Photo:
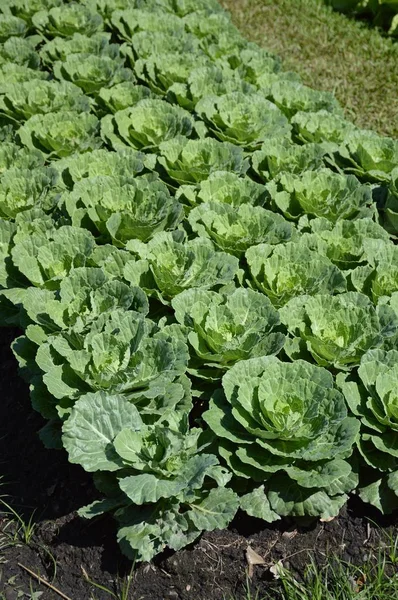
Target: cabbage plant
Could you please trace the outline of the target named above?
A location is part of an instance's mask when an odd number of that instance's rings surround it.
[[[53,335],[60,331],[66,331],[72,328],[76,333],[84,332],[87,327],[101,315],[118,310],[133,310],[145,316],[149,313],[148,299],[142,289],[136,286],[132,286],[109,274],[101,267],[75,267],[59,281],[59,289],[55,290],[44,287],[31,286],[18,291],[17,302],[22,305],[25,315],[26,336],[30,341],[39,345],[46,341],[49,335]],[[4,291],[5,296],[13,300],[14,296]]]
[[[260,149],[253,153],[251,159],[253,170],[263,181],[267,181],[276,177],[284,172],[297,175],[310,170],[316,171],[324,166],[324,158],[325,152],[321,145],[317,144],[312,144],[300,145],[292,143],[291,139],[286,137],[281,139],[277,137],[273,139],[266,139]]]
[[[336,144],[340,144],[344,143],[347,137],[356,130],[355,125],[349,121],[345,120],[340,114],[332,113],[324,109],[314,112],[309,112],[299,111],[292,117],[291,122],[295,132],[299,140],[305,143],[311,142],[316,143],[328,142]]]
[[[304,295],[293,298],[280,310],[281,320],[286,326],[293,339],[290,345],[286,344],[285,350],[292,359],[311,356],[319,365],[343,370],[347,370],[360,363],[361,358],[368,350],[379,347],[396,332],[398,322],[395,314],[385,306],[375,307],[366,295],[356,292],[347,292],[333,296],[322,294],[312,296]]]
[[[165,94],[173,84],[184,83],[193,70],[200,67],[204,67],[209,63],[209,59],[203,54],[186,53],[182,55],[180,51],[173,53],[151,54],[150,57],[139,59],[135,62],[134,70],[139,80],[144,81],[156,94]]]
[[[153,94],[149,88],[145,86],[137,84],[132,81],[125,81],[108,88],[104,87],[99,90],[96,100],[99,105],[104,108],[105,112],[109,112],[114,114],[117,112],[134,106],[142,100],[152,98]]]
[[[337,382],[341,388],[352,413],[359,418],[361,423],[360,438],[357,443],[361,455],[367,466],[372,468],[371,474],[365,475],[360,480],[359,495],[364,501],[372,504],[384,513],[390,513],[398,507],[398,453],[396,447],[396,443],[398,431],[397,391],[398,373],[398,351],[371,350],[363,356],[356,376],[339,374]]]
[[[256,92],[255,86],[244,80],[239,73],[239,72],[223,65],[222,67],[213,63],[209,63],[204,66],[194,68],[188,75],[184,82],[175,83],[168,88],[167,97],[189,110],[193,110],[200,99],[204,97],[213,95],[220,96],[234,92],[240,92],[244,94],[251,94]]]
[[[361,180],[373,182],[384,181],[390,181],[392,172],[394,168],[398,167],[398,141],[391,138],[383,137],[371,131],[365,130],[358,130],[347,137],[344,145],[339,148],[340,161],[347,171],[357,175]]]
[[[242,78],[253,85],[258,89],[258,79],[262,77],[265,73],[277,73],[281,68],[281,62],[279,58],[268,51],[264,48],[260,48],[257,44],[247,41],[244,48],[238,47],[238,51],[227,57],[227,64],[239,73]],[[287,72],[283,74],[289,78],[293,77],[295,81],[300,81],[300,76]]]
[[[215,12],[210,8],[206,8],[202,9],[198,9],[184,16],[182,20],[187,30],[200,38],[204,38],[210,36],[218,37],[221,30],[227,33],[232,37],[242,37],[240,33],[233,24],[228,14],[220,11]]]
[[[354,175],[342,175],[325,168],[317,171],[305,171],[299,175],[292,175],[283,172],[274,184],[269,187],[275,205],[287,218],[296,219],[305,214],[314,217],[323,217],[333,222],[342,219],[350,219],[366,217],[371,217],[376,213],[372,197],[372,191],[369,186],[361,184]]]
[[[224,203],[207,202],[200,205],[191,211],[188,219],[193,231],[202,237],[208,237],[222,250],[241,258],[249,247],[264,243],[274,245],[289,241],[295,236],[295,227],[280,215],[272,212],[260,206],[253,206],[249,204],[243,204],[237,207]]]
[[[26,38],[14,37],[14,36],[7,39],[4,43],[0,44],[0,65],[5,65],[9,63],[13,63],[33,69],[38,69],[40,65],[40,58],[38,52],[35,50],[38,43],[36,36],[31,36]]]
[[[210,174],[208,178],[195,185],[183,185],[176,191],[176,197],[181,201],[189,205],[195,206],[205,203],[225,203],[235,207],[246,204],[265,206],[269,201],[269,194],[267,188],[246,176],[242,177],[233,172],[223,171],[215,171]]]
[[[216,171],[229,171],[244,175],[248,169],[249,165],[241,148],[227,142],[222,142],[209,138],[198,140],[192,140],[179,136],[174,139],[164,142],[159,145],[158,163],[165,171],[168,177],[180,184],[189,183],[197,183],[207,179],[210,174]]]
[[[374,241],[376,246],[380,245],[380,249],[384,249],[385,243],[389,241],[389,235],[383,227],[371,219],[367,218],[351,220],[340,220],[334,223],[324,218],[317,218],[310,221],[310,233],[304,236],[309,245],[321,253],[326,255],[329,259],[341,269],[346,270],[354,269],[362,265],[368,260],[369,242]]]
[[[115,10],[111,16],[111,25],[123,39],[131,42],[134,34],[140,31],[145,31],[150,33],[154,33],[159,31],[174,35],[184,34],[185,30],[183,21],[176,15],[157,10],[145,10],[129,8],[125,10]]]
[[[264,295],[249,289],[239,288],[229,294],[223,294],[211,291],[196,289],[187,290],[176,296],[171,302],[177,321],[189,329],[188,340],[193,352],[193,358],[190,371],[204,377],[212,374],[211,369],[227,369],[238,361],[258,356],[277,354],[283,346],[285,337],[278,329],[280,321],[278,312]]]
[[[260,94],[247,95],[241,92],[233,92],[222,96],[207,96],[201,99],[196,106],[195,110],[208,126],[211,132],[222,141],[228,141],[251,149],[258,148],[267,138],[288,136],[290,132],[290,126],[287,119],[275,105],[267,100]]]
[[[346,500],[346,494],[356,487],[357,479],[348,460],[352,453],[359,432],[359,423],[355,417],[348,416],[344,396],[335,388],[332,375],[326,370],[301,360],[290,363],[282,362],[276,357],[265,356],[238,362],[224,376],[222,382],[224,393],[214,394],[208,411],[204,413],[203,418],[218,439],[219,452],[233,473],[245,481],[253,480],[258,486],[251,494],[253,516],[261,516],[261,503],[257,502],[257,507],[253,502],[261,484],[263,502],[280,515],[298,515],[308,514],[325,518],[335,516]]]
[[[150,175],[135,178],[100,176],[84,179],[77,183],[69,194],[64,194],[62,198],[66,210],[74,225],[92,228],[118,245],[124,245],[131,239],[135,238],[146,241],[158,231],[174,229],[183,217],[183,207],[171,197],[167,187],[164,183]]]
[[[134,76],[131,70],[123,67],[123,59],[114,59],[105,55],[96,56],[76,53],[68,55],[65,61],[58,61],[54,63],[53,68],[55,77],[60,80],[70,81],[82,89],[85,93],[94,94],[104,87],[109,87],[121,82],[134,80]]]
[[[61,281],[73,268],[87,266],[89,257],[95,246],[95,240],[92,234],[85,229],[71,226],[62,226],[52,231],[36,232],[17,241],[11,251],[11,255],[13,263],[32,285],[39,287],[44,287],[50,289],[58,289]]]
[[[47,155],[57,156],[61,158],[72,154],[76,152],[85,152],[94,150],[102,145],[102,141],[98,135],[99,131],[99,121],[93,114],[83,113],[79,113],[71,111],[61,111],[56,113],[51,112],[44,115],[35,115],[26,121],[26,123],[19,128],[18,133],[21,143],[31,149],[37,148]]]
[[[128,59],[133,69],[137,59],[145,59],[153,55],[167,54],[180,52],[181,54],[190,53],[196,54],[200,53],[200,44],[198,38],[191,34],[177,30],[175,34],[168,32],[161,31],[151,32],[144,30],[133,34],[130,42],[121,46],[121,51]]]
[[[181,107],[171,105],[160,99],[148,99],[140,100],[136,105],[117,112],[113,115],[107,115],[102,119],[101,128],[103,138],[116,149],[127,146],[131,146],[138,149],[147,149],[156,148],[160,143],[174,138],[179,135],[188,136],[192,134],[194,123],[190,114]]]
[[[1,85],[13,83],[24,82],[35,80],[44,80],[49,79],[49,73],[44,71],[40,71],[33,68],[15,63],[6,63],[0,66],[0,83]]]
[[[16,16],[4,14],[0,14],[0,43],[4,43],[6,41],[11,37],[21,37],[25,36],[28,30],[28,26],[24,20]]]
[[[2,142],[0,146],[0,176],[2,176],[4,172],[11,168],[25,168],[30,170],[44,166],[44,158],[40,151],[36,150],[31,150],[25,147],[22,147],[12,142]]]
[[[246,259],[248,264],[253,285],[268,296],[275,306],[282,306],[291,299],[302,294],[314,295],[319,294],[333,294],[345,292],[347,288],[346,278],[339,268],[330,261],[327,257],[312,249],[305,241],[300,239],[279,245],[261,244],[249,248],[246,253]]]
[[[17,120],[25,120],[36,114],[45,114],[49,112],[65,111],[66,110],[80,112],[89,112],[91,108],[91,104],[89,98],[85,96],[77,86],[67,82],[59,82],[52,80],[33,80],[31,81],[23,82],[5,85],[0,96],[0,108],[1,112]]]
[[[42,34],[46,37],[70,37],[76,33],[80,33],[90,36],[102,30],[104,25],[102,17],[97,13],[78,3],[72,3],[68,5],[56,6],[47,10],[40,10],[32,16],[32,23],[38,32]]]
[[[61,6],[63,0],[5,0],[1,8],[6,14],[10,13],[24,20],[30,24],[33,15],[40,10],[48,10],[54,7]]]
[[[350,277],[354,288],[366,294],[376,303],[382,296],[389,296],[398,291],[398,249],[396,245],[389,240],[380,240],[368,239],[364,241],[364,256],[366,259],[366,264],[359,266],[351,272]]]
[[[314,90],[298,81],[291,80],[282,76],[265,73],[256,80],[262,94],[276,104],[289,119],[299,111],[311,112],[315,112],[319,110],[325,110],[329,112],[341,112],[341,109],[334,95],[328,92]]]
[[[41,344],[37,352],[36,361],[37,365],[42,372],[43,381],[50,394],[60,401],[60,415],[68,412],[78,397],[87,392],[103,390],[109,393],[122,393],[133,401],[150,394],[152,388],[154,396],[168,383],[177,379],[186,371],[188,359],[188,349],[183,340],[166,327],[159,327],[141,314],[131,310],[119,309],[104,313],[90,323],[82,333],[72,330],[48,336],[47,341]]]
[[[141,153],[131,148],[123,148],[115,152],[110,152],[104,149],[98,149],[81,154],[73,154],[65,158],[53,162],[52,165],[61,175],[64,186],[69,188],[73,188],[74,184],[86,178],[90,178],[100,176],[116,176],[132,177],[144,170],[144,164],[145,156]]]
[[[156,294],[156,287],[161,300],[167,301],[186,289],[193,288],[214,289],[232,282],[238,271],[238,260],[234,257],[223,252],[217,252],[210,240],[199,238],[185,242],[180,235],[174,235],[168,232],[162,232],[154,235],[145,247],[141,247],[140,258],[148,261],[154,281],[154,287],[146,290],[149,294]],[[129,280],[129,274],[126,270],[125,277]],[[128,243],[127,248],[134,250],[134,245],[132,248]]]
[[[30,168],[29,164],[23,167],[12,167],[5,171],[0,179],[0,217],[7,219],[14,219],[18,213],[22,212],[34,207],[40,208],[49,213],[56,206],[59,196],[58,191],[56,187],[58,175],[54,169],[45,167]]]
[[[62,440],[69,454],[69,461],[80,464],[88,471],[95,472],[95,482],[100,490],[108,489],[108,496],[81,509],[79,515],[89,519],[107,511],[117,509],[115,514],[120,526],[118,538],[124,553],[132,559],[149,560],[167,547],[177,550],[193,542],[201,532],[226,527],[233,518],[239,506],[237,493],[225,487],[231,476],[219,463],[216,456],[207,452],[209,443],[201,435],[201,430],[195,427],[188,431],[186,414],[180,410],[179,422],[171,417],[170,406],[165,417],[148,426],[142,416],[142,412],[120,395],[97,392],[88,394],[77,401],[70,416],[63,426]],[[95,430],[87,427],[90,422],[97,423]],[[83,447],[90,448],[89,452],[84,452]]]
[[[51,66],[57,61],[65,62],[70,55],[77,54],[99,56],[107,56],[114,60],[120,57],[120,49],[119,44],[110,44],[111,35],[108,33],[100,32],[89,36],[79,33],[75,33],[70,37],[66,38],[58,37],[48,41],[39,50],[40,57],[44,64]]]

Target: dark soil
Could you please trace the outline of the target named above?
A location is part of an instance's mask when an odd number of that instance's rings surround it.
[[[95,522],[85,521],[76,516],[76,510],[97,497],[90,478],[80,467],[68,464],[65,452],[45,450],[36,434],[44,422],[30,407],[28,386],[18,377],[16,362],[8,345],[18,332],[1,330],[0,351],[0,449],[3,498],[27,521],[34,511],[35,532],[29,544],[24,543],[5,513],[0,514],[0,600],[31,598],[31,589],[42,592],[39,600],[59,600],[59,595],[31,577],[19,564],[23,565],[50,582],[70,600],[108,600],[111,595],[89,583],[84,576],[84,571],[92,581],[117,593],[126,581],[131,565],[121,554],[115,541],[116,527],[110,517]],[[311,557],[321,562],[327,553],[336,553],[345,560],[361,564],[372,549],[380,546],[380,538],[397,525],[398,517],[380,519],[376,512],[369,512],[358,500],[352,499],[339,517],[328,523],[299,524],[286,521],[268,527],[261,521],[239,514],[228,530],[208,533],[190,548],[173,554],[165,553],[150,564],[144,564],[136,568],[129,596],[130,600],[229,600],[243,598],[247,577],[246,549],[249,545],[266,560],[266,565],[255,567],[251,590],[276,598],[275,583],[268,568],[280,560],[300,577]],[[385,529],[370,525],[369,518]]]

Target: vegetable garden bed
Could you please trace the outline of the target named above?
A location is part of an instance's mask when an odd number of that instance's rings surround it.
[[[23,383],[7,378],[4,449],[6,483],[18,474],[20,504],[32,503],[42,518],[33,547],[10,545],[2,581],[9,589],[18,560],[51,572],[74,599],[94,585],[83,578],[107,583],[122,559],[110,541],[114,514],[120,549],[130,560],[155,563],[139,568],[132,597],[224,597],[245,579],[244,550],[250,542],[272,560],[302,555],[307,548],[342,548],[341,533],[348,529],[353,543],[349,552],[360,558],[363,544],[373,538],[362,516],[364,503],[389,516],[398,508],[397,398],[398,364],[398,289],[396,233],[398,226],[398,142],[352,125],[331,93],[312,91],[293,73],[282,71],[279,59],[241,37],[217,2],[198,0],[88,0],[80,3],[7,1],[0,16],[0,137],[0,316],[2,325],[19,329],[12,346],[37,416],[28,409]],[[48,453],[17,424],[26,421],[40,428],[39,436]],[[4,375],[12,368],[4,346]],[[10,540],[9,523],[3,529],[7,548]],[[96,589],[95,598],[109,593]],[[190,569],[199,575],[190,582]]]

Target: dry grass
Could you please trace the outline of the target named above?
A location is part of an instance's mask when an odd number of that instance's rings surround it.
[[[359,126],[373,129],[383,134],[398,137],[398,42],[394,42],[364,24],[334,12],[323,4],[322,0],[222,0],[222,4],[230,11],[234,22],[247,37],[282,57],[285,69],[297,71],[306,83],[317,89],[333,91],[346,110],[346,114]]]

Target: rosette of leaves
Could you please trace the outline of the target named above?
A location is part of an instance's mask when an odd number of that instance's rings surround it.
[[[52,166],[60,173],[64,186],[69,188],[73,188],[74,184],[86,178],[91,178],[99,176],[118,176],[133,177],[144,170],[144,165],[145,155],[131,148],[123,148],[114,153],[104,149],[99,149],[81,154],[74,154],[65,158],[53,162]]]
[[[398,291],[398,247],[391,240],[367,239],[363,242],[365,263],[363,266],[359,266],[350,273],[350,279],[355,289],[367,294],[376,304],[382,296],[389,296]]]
[[[232,36],[230,30],[221,30],[218,35],[210,34],[200,39],[200,45],[202,49],[211,60],[228,64],[234,61],[236,55],[247,47],[249,43],[241,34],[237,29]]]
[[[205,66],[209,63],[209,59],[203,54],[186,53],[182,55],[180,51],[175,53],[163,53],[159,55],[153,54],[146,58],[138,59],[134,66],[135,73],[139,80],[143,81],[157,94],[165,94],[172,85],[178,83],[185,83],[188,77],[194,69]]]
[[[77,3],[62,4],[62,6],[56,6],[47,10],[41,10],[35,13],[32,17],[32,23],[36,30],[45,37],[70,37],[76,33],[80,33],[89,36],[94,34],[102,30],[104,26],[103,18],[97,13],[92,11],[85,6]]]
[[[195,206],[210,202],[213,203],[225,203],[234,207],[238,207],[244,204],[250,204],[254,206],[263,206],[267,204],[269,200],[269,194],[267,188],[246,176],[242,177],[235,173],[226,171],[215,171],[209,175],[209,177],[196,185],[183,185],[176,191],[176,198],[188,205]]]
[[[215,12],[207,8],[201,10],[199,9],[183,17],[182,21],[185,25],[186,30],[201,39],[211,36],[216,39],[218,38],[221,31],[233,38],[242,38],[243,37],[233,24],[227,12],[221,11]]]
[[[38,149],[45,154],[52,156],[65,157],[77,152],[83,153],[99,148],[102,144],[102,139],[98,137],[99,129],[99,121],[93,114],[68,111],[61,111],[54,113],[48,113],[44,115],[34,115],[23,125],[18,129],[18,134],[22,144],[31,149]]]
[[[110,44],[111,34],[103,32],[99,32],[89,37],[89,36],[80,33],[76,33],[71,37],[66,39],[58,37],[46,42],[40,49],[40,57],[44,64],[51,66],[57,61],[65,62],[70,54],[82,54],[98,56],[107,56],[113,59],[120,57],[120,49],[119,44]]]
[[[176,296],[171,303],[175,313],[175,317],[180,324],[188,328],[188,340],[192,350],[192,359],[190,363],[190,372],[201,377],[220,378],[222,370],[229,368],[238,361],[258,356],[277,354],[283,346],[285,337],[278,329],[280,321],[278,312],[265,295],[249,289],[239,288],[229,295],[200,289],[187,290]]]
[[[262,207],[245,204],[236,207],[226,203],[208,202],[198,206],[191,211],[188,219],[193,231],[202,237],[209,237],[217,247],[224,251],[241,258],[250,247],[263,243],[274,245],[289,241],[295,236],[295,227],[281,216]]]
[[[361,184],[354,175],[345,175],[336,173],[327,168],[316,171],[305,171],[299,175],[292,175],[288,173],[282,173],[278,179],[269,184],[268,188],[275,205],[287,218],[295,220],[304,215],[311,217],[323,217],[333,222],[343,219],[351,219],[367,217],[373,217],[375,213],[375,208],[372,197],[372,189],[367,185]]]
[[[273,304],[278,307],[282,306],[292,298],[301,294],[313,295],[318,294],[338,294],[346,291],[347,285],[346,278],[339,268],[335,265],[325,256],[310,248],[306,241],[298,239],[299,240],[277,245],[261,244],[249,248],[246,253],[246,258],[254,286],[269,297]]]
[[[370,469],[363,471],[358,493],[363,501],[371,503],[384,513],[390,513],[398,507],[398,453],[396,447],[396,442],[398,434],[397,385],[398,381],[398,353],[395,349],[387,352],[381,350],[371,350],[363,356],[356,375],[338,374],[337,382],[344,394],[348,405],[352,413],[359,418],[361,423],[360,438],[358,442],[358,447],[363,460]]]
[[[116,509],[115,516],[119,523],[118,540],[124,553],[134,560],[149,560],[167,547],[177,550],[194,541],[202,532],[226,527],[236,513],[238,506],[238,497],[232,490],[225,487],[231,475],[219,465],[217,456],[205,452],[209,444],[203,438],[201,430],[194,428],[190,430],[180,423],[178,429],[171,419],[164,419],[164,425],[146,426],[138,409],[120,395],[96,393],[86,395],[77,401],[70,416],[63,426],[62,441],[69,454],[69,461],[82,465],[87,471],[95,471],[95,484],[107,496],[79,510],[80,516],[91,518],[104,512]],[[94,430],[86,425],[90,423],[96,423]],[[90,449],[89,453],[83,451],[83,445]]]
[[[61,331],[66,331],[72,328],[76,333],[84,332],[90,323],[105,313],[110,313],[116,310],[132,310],[146,316],[149,310],[148,301],[144,292],[139,287],[128,285],[119,279],[107,273],[102,267],[77,267],[71,269],[69,273],[60,280],[59,290],[53,290],[43,287],[29,287],[19,290],[17,295],[10,290],[5,291],[3,295],[20,306],[24,312],[20,317],[25,330],[26,340],[26,346],[31,342],[40,346],[49,336]],[[51,415],[42,415],[51,419]],[[23,345],[19,342],[19,350]]]
[[[246,42],[245,47],[227,58],[230,66],[238,72],[243,79],[252,84],[258,89],[258,78],[262,76],[266,73],[275,73],[281,70],[281,62],[279,58],[263,48],[254,43]],[[289,72],[285,72],[284,76],[291,78],[292,76],[296,81],[300,81],[300,77],[296,74]]]
[[[11,168],[27,169],[31,170],[40,167],[44,166],[44,156],[37,150],[32,150],[18,145],[12,142],[2,142],[0,146],[0,176],[2,176],[4,172]]]
[[[178,30],[176,33],[160,31],[150,32],[143,30],[132,35],[131,42],[123,44],[120,49],[122,54],[124,54],[133,68],[137,59],[143,59],[155,55],[174,53],[180,52],[182,54],[189,53],[200,54],[200,44],[198,38],[191,34]]]
[[[40,10],[49,10],[49,9],[62,4],[62,0],[4,0],[4,4],[1,8],[6,13],[10,13],[26,21],[30,24],[33,15]]]
[[[208,96],[201,99],[194,109],[205,122],[212,133],[222,141],[228,141],[252,149],[258,148],[265,139],[288,136],[291,129],[287,119],[279,109],[271,102],[266,99],[260,94],[247,95],[241,92],[234,92],[221,96]]]
[[[359,423],[356,418],[348,416],[344,397],[334,386],[333,376],[326,370],[302,360],[286,363],[273,356],[265,356],[238,362],[225,374],[222,381],[224,392],[214,394],[208,411],[202,416],[218,439],[218,451],[234,474],[246,481],[250,493],[242,498],[243,508],[252,515],[272,521],[279,515],[334,517],[347,499],[347,494],[356,487],[357,477],[349,462],[359,432]]]
[[[353,173],[363,181],[378,182],[390,182],[392,170],[398,166],[398,141],[391,138],[383,137],[372,131],[366,130],[357,130],[347,137],[344,144],[339,147],[339,155],[338,160],[347,172]]]
[[[356,292],[347,292],[332,296],[328,294],[320,294],[313,296],[304,295],[293,298],[280,310],[281,321],[285,324],[293,339],[291,344],[285,344],[285,350],[291,359],[312,357],[320,366],[333,367],[340,370],[348,370],[359,363],[362,357],[368,350],[379,347],[396,332],[398,322],[395,313],[387,306],[382,305],[375,308],[373,304],[366,295]]]
[[[233,172],[239,175],[244,175],[248,169],[249,165],[248,161],[245,157],[242,148],[227,142],[223,142],[210,138],[195,140],[190,140],[185,137],[179,136],[171,140],[159,144],[159,151],[158,162],[170,179],[175,181],[179,184],[187,184],[198,183],[206,179],[215,171],[224,171]]]
[[[90,100],[82,92],[77,86],[67,82],[59,82],[52,80],[34,80],[30,81],[5,85],[4,90],[0,97],[0,112],[17,120],[25,120],[36,114],[43,114],[65,110],[80,112],[89,112],[91,108]]]
[[[74,328],[51,335],[38,348],[35,361],[42,374],[42,380],[49,393],[58,400],[58,414],[69,412],[78,397],[90,391],[105,391],[109,393],[121,393],[132,402],[145,402],[145,398],[156,397],[171,383],[179,379],[186,371],[188,359],[188,349],[181,336],[176,335],[175,327],[158,325],[137,312],[121,308],[106,312],[90,322],[82,332],[77,332]]]
[[[266,140],[260,149],[253,153],[251,161],[253,169],[260,177],[263,181],[267,181],[276,177],[284,172],[296,175],[311,170],[317,171],[324,166],[324,159],[325,151],[319,144],[311,143],[304,145],[293,144],[290,138],[275,138]]]
[[[174,14],[170,14],[160,10],[143,10],[131,8],[124,10],[117,10],[112,13],[111,18],[111,26],[115,29],[119,36],[130,43],[134,34],[140,31],[145,31],[151,33],[159,32],[159,31],[173,35],[183,35],[185,31],[184,21]]]
[[[389,235],[383,227],[374,221],[368,218],[349,220],[340,220],[335,223],[323,218],[317,218],[310,221],[310,235],[304,234],[307,240],[311,246],[327,256],[328,258],[342,270],[350,270],[364,264],[367,260],[366,244],[371,240],[378,244],[383,248],[385,243],[389,241]]]
[[[341,109],[334,95],[329,92],[315,90],[301,83],[279,75],[265,73],[256,80],[262,94],[264,95],[277,105],[289,119],[295,115],[298,111],[311,112],[322,110],[333,113],[335,112],[340,113]]]
[[[186,241],[182,232],[157,232],[147,244],[141,246],[139,258],[148,261],[153,279],[152,286],[145,289],[149,294],[157,296],[161,301],[166,302],[183,291],[190,288],[217,289],[224,285],[231,283],[238,271],[239,266],[236,258],[223,252],[216,251],[211,241],[203,238],[198,238]],[[128,269],[125,269],[125,279],[136,282],[135,268],[131,275]],[[128,243],[127,248],[134,251],[135,247]]]
[[[32,285],[49,289],[58,289],[61,281],[73,268],[86,266],[95,246],[95,240],[92,234],[85,229],[66,225],[52,231],[38,231],[17,241],[11,251],[11,256],[13,263]]]
[[[38,53],[35,49],[38,43],[37,36],[32,36],[27,38],[11,37],[6,41],[0,45],[0,65],[4,65],[10,62],[33,69],[38,69],[40,66],[40,58]]]
[[[44,71],[40,71],[26,66],[8,62],[0,66],[0,84],[7,84],[42,79],[42,80],[49,79],[49,73]]]
[[[59,196],[57,187],[56,187],[58,175],[54,169],[45,167],[31,168],[27,165],[23,167],[11,167],[3,173],[0,179],[0,217],[7,219],[14,219],[18,213],[29,209],[33,207],[41,207],[44,211],[49,212],[55,207]]]
[[[138,239],[145,242],[158,231],[175,229],[179,222],[183,217],[183,209],[180,203],[174,200],[171,196],[166,185],[152,175],[148,175],[135,178],[100,176],[92,178],[86,178],[76,184],[71,192],[62,198],[67,212],[74,226],[84,226],[90,229],[95,230],[118,245],[124,246],[130,239]]]
[[[11,37],[24,37],[28,30],[28,26],[24,20],[16,16],[5,14],[0,14],[0,43],[4,43]]]
[[[70,81],[82,89],[85,93],[94,94],[104,87],[109,87],[123,81],[134,81],[134,75],[131,70],[123,67],[124,60],[120,58],[116,59],[103,55],[69,54],[65,61],[58,61],[54,63],[53,68],[55,77],[60,80]]]
[[[384,224],[387,229],[392,233],[396,235],[398,231],[398,167],[393,169],[391,173],[391,181],[389,185],[387,196],[383,209],[384,219]]]
[[[223,65],[222,67],[216,64],[208,64],[206,66],[195,68],[189,74],[185,82],[175,83],[169,87],[167,94],[168,98],[185,108],[192,111],[200,99],[204,97],[213,95],[218,96],[234,92],[240,92],[243,94],[252,94],[256,92],[256,87],[241,78],[239,72]]]
[[[149,88],[142,85],[137,84],[132,81],[127,81],[114,85],[110,88],[105,87],[100,89],[96,98],[97,103],[107,112],[116,113],[134,106],[142,100],[152,98],[153,94]]]
[[[162,142],[172,139],[179,135],[188,136],[192,134],[194,123],[192,116],[180,106],[173,106],[161,99],[148,99],[142,100],[135,105],[111,115],[106,115],[101,121],[102,138],[116,149],[127,146],[131,146],[137,149],[154,149]]]
[[[315,112],[307,112],[299,111],[291,118],[291,123],[296,134],[299,140],[305,143],[318,143],[329,142],[339,145],[343,143],[350,134],[356,130],[355,125],[349,121],[345,120],[340,114],[330,112],[326,110],[322,110]]]

